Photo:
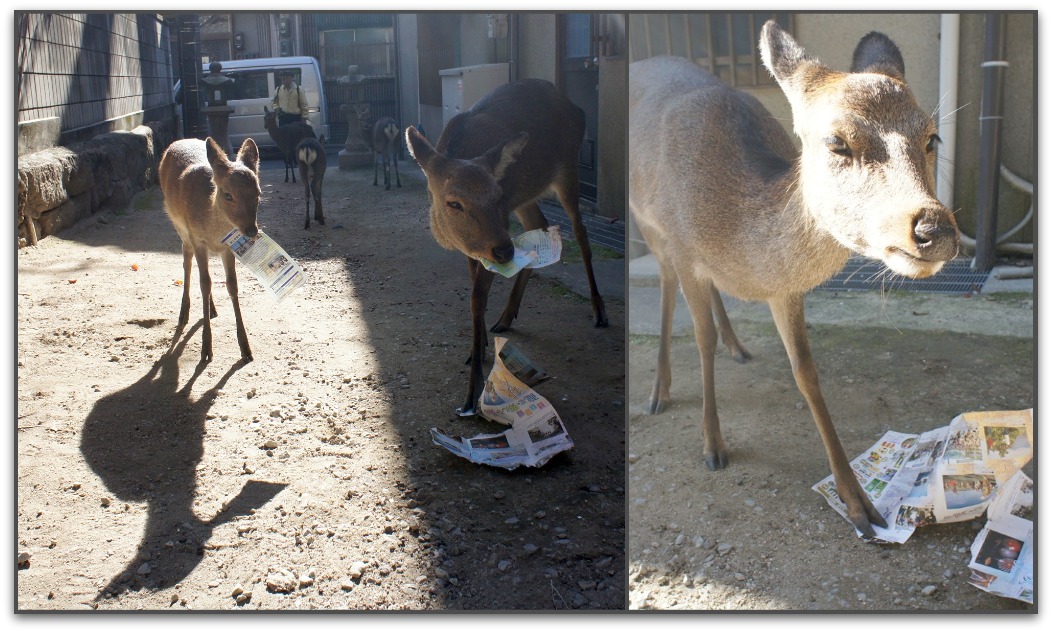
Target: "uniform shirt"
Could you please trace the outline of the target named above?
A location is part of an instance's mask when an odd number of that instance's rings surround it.
[[[306,114],[307,106],[306,98],[303,92],[295,82],[292,82],[287,90],[284,85],[280,85],[272,101],[275,107],[280,108],[282,112],[289,114]]]

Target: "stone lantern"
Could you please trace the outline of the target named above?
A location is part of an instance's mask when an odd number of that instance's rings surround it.
[[[232,92],[235,80],[221,74],[222,65],[218,62],[212,62],[209,66],[209,73],[202,78],[203,88],[205,93],[207,105],[200,110],[207,115],[209,134],[224,150],[228,154],[232,153],[228,132],[229,116],[235,110],[226,104]]]
[[[365,79],[364,75],[358,74],[358,65],[349,65],[348,74],[339,78],[337,83],[349,85],[349,102],[341,105],[340,109],[344,114],[348,122],[348,133],[344,149],[339,152],[339,169],[344,171],[370,164],[373,158],[371,147],[362,136],[363,130],[368,129],[372,122],[370,103],[362,102],[361,95],[361,87]]]

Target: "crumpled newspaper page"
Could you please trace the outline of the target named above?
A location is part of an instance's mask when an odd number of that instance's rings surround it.
[[[478,259],[486,269],[510,278],[525,268],[538,268],[550,265],[558,261],[561,256],[561,234],[558,225],[553,225],[545,229],[541,229],[525,232],[512,239],[512,243],[515,247],[515,253],[512,259],[505,263],[499,263],[483,258]]]
[[[1032,481],[1028,485],[1018,482],[1017,474],[1030,481],[1019,471],[1033,456],[1033,428],[1032,409],[1016,411],[991,411],[962,413],[947,425],[918,435],[890,431],[868,450],[850,463],[854,473],[875,507],[887,521],[889,528],[873,527],[878,542],[904,543],[919,526],[976,519],[986,511],[991,521],[985,530],[1015,540],[1009,547],[1017,556],[1011,573],[988,567],[972,571],[977,586],[984,581],[1006,596],[1032,594],[1032,570],[1021,559],[1028,553],[1031,557],[1032,521],[1011,519],[1029,511],[1028,497],[1032,506]],[[831,475],[813,487],[839,513],[847,519],[847,511],[837,492]],[[999,509],[1001,518],[995,520],[994,509],[1010,504],[1009,509]],[[976,574],[985,573],[988,578]]]
[[[281,301],[297,288],[305,284],[305,274],[297,262],[279,245],[260,230],[254,238],[248,238],[235,228],[226,235],[221,241],[231,249],[238,260],[250,270],[257,279],[277,301]]]
[[[1033,604],[1033,516],[1034,482],[1022,472],[1017,472],[998,492],[987,510],[988,520],[971,547],[971,554],[969,583],[983,590],[999,596],[1015,599]]]
[[[558,414],[547,400],[529,387],[548,379],[549,375],[531,363],[528,358],[504,338],[499,337],[495,339],[496,356],[479,403],[479,414],[486,419],[511,427],[500,434],[483,434],[468,438],[452,435],[438,428],[431,428],[433,442],[470,461],[511,470],[521,466],[541,467],[556,453],[572,448],[573,444]]]

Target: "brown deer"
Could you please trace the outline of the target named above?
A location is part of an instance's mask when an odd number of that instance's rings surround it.
[[[412,126],[406,129],[407,146],[426,175],[431,201],[429,226],[439,245],[466,254],[472,287],[470,305],[473,329],[468,393],[460,415],[474,414],[483,385],[482,364],[488,340],[483,319],[494,274],[483,267],[480,257],[504,263],[513,257],[514,249],[509,232],[509,215],[513,210],[526,231],[548,227],[548,223],[535,200],[552,188],[571,220],[584,263],[590,289],[594,326],[608,326],[607,314],[595,282],[586,230],[579,213],[578,151],[585,132],[584,113],[545,80],[527,79],[500,86],[448,122],[434,147]],[[531,271],[525,268],[517,275],[505,309],[491,331],[499,333],[508,330],[516,316]]]
[[[189,289],[193,258],[197,260],[203,308],[202,365],[212,359],[212,339],[210,319],[217,315],[212,295],[209,271],[209,252],[220,253],[226,275],[226,286],[233,306],[237,336],[243,363],[253,361],[239,306],[234,253],[221,241],[234,227],[250,238],[258,234],[257,217],[260,195],[258,148],[252,139],[246,139],[240,148],[235,161],[228,160],[223,150],[211,137],[205,141],[190,139],[175,141],[165,151],[159,164],[159,179],[165,202],[165,209],[182,241],[183,261],[183,290],[178,325],[180,331],[188,323],[190,303]]]
[[[301,180],[304,184],[306,203],[306,210],[305,229],[310,229],[310,201],[313,196],[315,204],[314,218],[321,225],[325,225],[322,203],[322,193],[324,176],[327,166],[327,157],[325,149],[317,139],[305,138],[296,146],[296,153]]]
[[[374,179],[373,186],[378,186],[378,166],[377,156],[382,160],[385,177],[385,190],[391,190],[391,163],[393,163],[397,187],[401,187],[398,165],[397,153],[400,140],[400,128],[395,120],[390,117],[383,117],[372,124],[370,144],[374,152]]]
[[[289,174],[292,173],[292,182],[296,183],[296,172],[297,166],[296,147],[303,138],[317,138],[316,134],[311,125],[302,121],[289,123],[285,125],[278,125],[278,110],[271,111],[264,105],[264,127],[277,145],[285,163],[285,182],[289,182]]]
[[[767,300],[790,360],[796,384],[807,401],[824,444],[837,488],[855,526],[867,537],[873,537],[872,525],[886,526],[854,476],[823,399],[808,342],[804,312],[804,294],[840,271],[852,251],[880,260],[893,272],[916,278],[931,276],[958,253],[959,235],[953,214],[934,197],[935,121],[918,106],[905,82],[904,64],[897,46],[883,34],[869,33],[857,45],[850,73],[833,71],[805,53],[795,40],[772,21],[763,26],[760,43],[763,62],[788,98],[802,149],[798,154],[786,131],[753,97],[731,89],[686,59],[659,56],[630,65],[629,128],[630,209],[646,242],[660,263],[661,327],[657,375],[647,410],[659,413],[670,398],[669,338],[678,283],[689,304],[702,364],[704,460],[710,470],[728,465],[727,449],[720,432],[713,375],[717,336],[714,313],[725,344],[739,362],[749,357],[731,330],[719,290],[746,300]]]

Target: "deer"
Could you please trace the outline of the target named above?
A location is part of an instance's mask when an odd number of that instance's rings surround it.
[[[743,363],[751,357],[732,331],[720,291],[744,300],[767,301],[790,362],[793,377],[818,427],[839,496],[846,505],[850,520],[864,538],[874,538],[873,524],[885,528],[886,520],[874,507],[853,474],[820,389],[817,368],[808,345],[803,296],[841,270],[852,252],[881,261],[890,271],[916,279],[933,275],[958,254],[960,237],[953,213],[935,198],[936,125],[929,114],[920,109],[905,80],[905,68],[900,49],[883,33],[870,32],[857,43],[849,73],[833,70],[811,56],[773,20],[763,26],[759,43],[762,61],[790,102],[794,130],[802,145],[798,153],[787,132],[754,97],[732,89],[685,58],[655,57],[631,64],[629,83],[629,206],[638,227],[658,263],[660,284],[660,331],[656,378],[645,412],[656,415],[668,404],[671,379],[669,344],[678,284],[689,306],[702,367],[702,412],[703,458],[708,470],[728,467],[727,447],[721,434],[715,397],[714,358],[719,334],[734,359]]]
[[[392,117],[382,117],[372,125],[370,142],[373,150],[377,156],[374,157],[374,179],[373,186],[378,186],[378,173],[379,163],[377,157],[382,161],[385,178],[385,190],[390,190],[391,186],[391,163],[393,163],[397,187],[401,187],[398,165],[397,153],[400,136],[400,127]]]
[[[313,196],[315,204],[314,219],[321,225],[325,225],[322,203],[322,195],[323,181],[327,165],[327,156],[324,147],[316,138],[305,138],[300,141],[295,150],[301,180],[304,185],[306,204],[306,216],[304,228],[310,229],[310,201]]]
[[[257,215],[261,192],[259,177],[259,150],[251,137],[243,142],[234,161],[228,160],[224,150],[209,136],[206,140],[188,139],[175,141],[165,151],[159,164],[158,174],[166,212],[182,242],[183,266],[183,289],[178,324],[178,332],[188,323],[190,308],[190,277],[193,261],[197,261],[203,309],[202,346],[201,364],[207,364],[213,357],[210,319],[217,316],[211,288],[209,269],[209,253],[220,254],[226,276],[226,287],[232,303],[242,363],[247,363],[253,360],[239,304],[234,252],[221,241],[234,227],[250,239],[258,234]]]
[[[505,263],[513,257],[514,249],[509,232],[509,217],[513,211],[526,232],[549,227],[536,201],[552,188],[571,221],[587,275],[594,327],[608,327],[608,315],[595,281],[587,232],[579,212],[578,152],[585,133],[585,113],[564,96],[549,82],[537,79],[524,79],[497,87],[465,111],[451,117],[434,146],[414,127],[406,127],[406,145],[426,176],[430,200],[429,218],[431,231],[439,246],[465,254],[471,286],[470,303],[472,334],[468,391],[463,405],[457,412],[462,416],[476,415],[478,399],[483,389],[482,364],[488,342],[485,324],[485,312],[494,273],[484,268],[480,258]],[[496,333],[507,331],[517,316],[523,293],[532,271],[526,267],[517,274],[505,308],[489,331]]]
[[[278,110],[271,111],[264,105],[264,127],[277,145],[285,163],[285,183],[289,182],[289,174],[292,173],[292,183],[296,183],[296,171],[297,167],[296,148],[299,142],[305,138],[317,138],[315,131],[308,123],[301,121],[279,126],[277,122],[278,116]]]

